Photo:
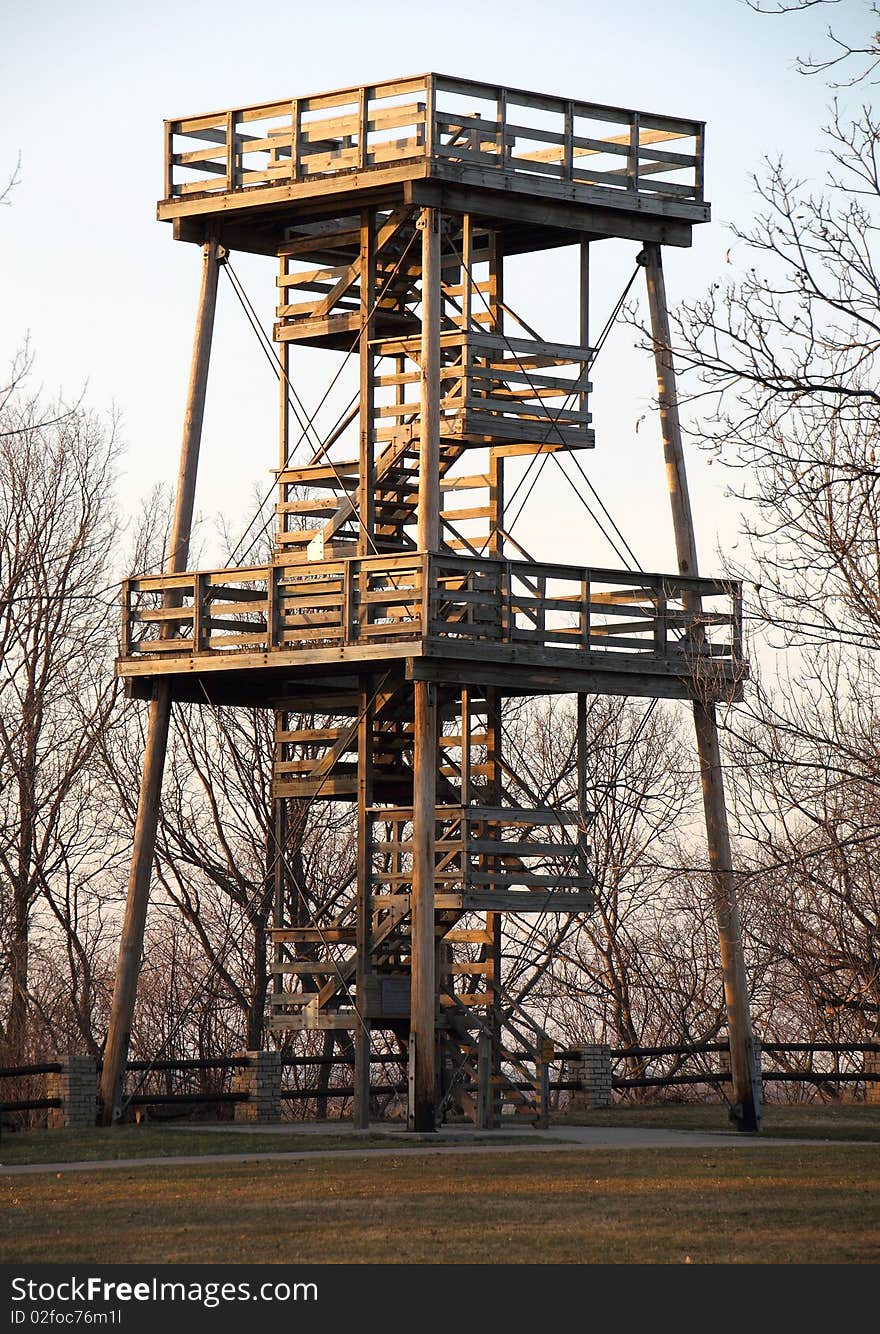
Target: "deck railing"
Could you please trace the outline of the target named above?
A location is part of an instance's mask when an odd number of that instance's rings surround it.
[[[731,581],[441,554],[416,553],[404,556],[383,555],[306,564],[278,564],[130,578],[124,582],[121,657],[222,656],[424,639],[615,654],[640,654],[731,663],[742,662],[741,585]]]
[[[703,202],[703,122],[572,100],[433,74],[414,77],[166,121],[164,200],[257,190],[349,173],[359,173],[423,158],[517,176],[602,187],[627,195],[654,196],[690,203]]]
[[[514,337],[482,331],[442,332],[440,340],[440,426],[442,434],[483,434],[494,439],[545,439],[550,443],[583,444],[591,418],[588,408],[590,348]],[[401,423],[411,421],[419,412],[420,370],[420,339],[414,338],[381,341],[379,348],[384,358],[403,354],[405,370],[376,377],[378,395],[394,393],[394,401],[377,403],[377,441],[394,439]]]

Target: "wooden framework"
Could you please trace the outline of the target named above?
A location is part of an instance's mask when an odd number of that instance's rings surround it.
[[[714,700],[735,698],[744,677],[740,587],[685,570],[673,575],[543,563],[522,551],[505,527],[505,465],[510,458],[594,448],[589,409],[589,244],[608,235],[686,246],[692,224],[703,220],[703,124],[430,75],[166,122],[166,186],[159,210],[179,238],[273,255],[279,264],[275,335],[281,369],[275,551],[263,566],[134,576],[124,582],[120,672],[131,696],[272,707],[276,714],[274,790],[276,844],[274,952],[269,1028],[284,1031],[321,1030],[355,1050],[356,1120],[369,1122],[370,1031],[385,1030],[410,1053],[410,1126],[430,1130],[443,1110],[456,1106],[482,1125],[496,1124],[506,1103],[544,1123],[548,1038],[504,991],[500,945],[503,914],[591,911],[584,695],[593,692]],[[578,801],[571,809],[518,805],[503,750],[502,713],[507,696],[570,692],[578,697]],[[287,865],[288,803],[319,799],[355,805],[358,849],[356,883],[330,913],[308,916]],[[503,298],[505,256],[576,242],[580,247],[580,345],[546,341],[512,315]],[[290,404],[291,349],[304,344],[358,358],[358,400],[325,439],[302,427]],[[113,1009],[114,1063],[126,1045],[130,1014],[124,999]],[[105,1065],[104,1098],[111,1111],[118,1094],[118,1071]],[[144,785],[161,776],[162,741]]]

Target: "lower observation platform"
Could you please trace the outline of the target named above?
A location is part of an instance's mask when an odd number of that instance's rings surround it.
[[[719,700],[736,698],[748,671],[742,650],[740,585],[732,581],[445,554],[411,553],[304,563],[283,563],[132,578],[124,581],[121,655],[115,667],[133,697],[149,698],[156,678],[170,679],[174,699],[271,707],[295,693],[340,687],[350,678],[396,666],[410,679],[498,687],[511,694],[591,693]]]

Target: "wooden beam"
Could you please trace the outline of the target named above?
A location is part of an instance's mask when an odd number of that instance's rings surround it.
[[[439,447],[441,275],[440,266],[440,215],[434,209],[423,209],[418,224],[422,234],[422,303],[421,318],[419,460],[417,532],[417,546],[420,551],[437,551],[440,539],[440,478]]]
[[[157,683],[151,704],[135,827],[129,881],[104,1058],[100,1092],[102,1123],[110,1125],[118,1118],[142,953],[159,810],[161,787],[169,731],[172,694],[170,681]],[[178,573],[186,568],[192,523],[199,454],[214,321],[219,266],[225,259],[225,250],[212,240],[203,249],[201,284],[184,422],[174,515],[169,542],[168,574]],[[173,605],[174,593],[165,596],[169,605]]]
[[[360,372],[359,471],[360,485],[356,504],[360,517],[357,552],[364,557],[370,553],[375,528],[374,445],[375,416],[374,411],[374,356],[371,342],[374,326],[372,307],[374,299],[376,246],[375,239],[375,214],[366,208],[361,215],[360,242],[360,337],[359,354]]]
[[[576,203],[561,199],[528,197],[500,189],[488,189],[484,183],[466,185],[451,181],[413,180],[404,183],[404,197],[415,206],[432,206],[451,213],[472,213],[480,221],[511,224],[527,228],[547,228],[568,233],[559,244],[574,244],[586,233],[594,239],[614,237],[686,247],[692,245],[692,221],[648,212],[629,213],[617,211],[605,191],[605,201],[592,199]],[[499,173],[498,187],[504,185]]]
[[[696,698],[693,706],[708,848],[712,877],[730,1047],[734,1102],[733,1113],[739,1130],[758,1131],[761,1127],[759,1070],[752,1034],[739,907],[730,838],[714,702]],[[648,245],[644,253],[667,478],[680,574],[698,576],[698,561],[678,411],[677,391],[660,246]],[[699,595],[688,594],[687,610],[699,610]]]
[[[435,1131],[435,1018],[436,996],[435,956],[435,850],[437,751],[437,703],[435,686],[417,681],[414,685],[413,840],[415,845],[412,870],[412,955],[410,1068],[413,1092],[409,1107],[408,1128],[420,1132]]]
[[[356,968],[355,992],[359,1021],[354,1038],[355,1061],[354,1076],[355,1095],[354,1124],[359,1129],[369,1129],[370,1041],[370,1025],[366,1015],[366,998],[368,978],[371,971],[372,875],[372,819],[370,812],[373,802],[373,745],[374,701],[370,679],[366,677],[366,683],[359,696],[360,711],[358,721],[357,840]]]

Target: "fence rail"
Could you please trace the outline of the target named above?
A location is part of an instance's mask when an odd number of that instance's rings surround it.
[[[703,122],[562,98],[432,74],[165,121],[164,203],[254,192],[401,167],[406,164],[479,170],[490,184],[494,176],[528,180],[533,188],[598,187],[611,194],[644,201],[663,200],[672,204],[703,204]]]
[[[617,1091],[665,1087],[698,1086],[720,1087],[732,1080],[727,1070],[612,1077],[612,1088]],[[219,1105],[247,1101],[247,1093],[222,1089],[207,1092],[172,1090],[134,1093],[126,1100],[133,1107],[152,1106]],[[818,1084],[880,1084],[880,1066],[874,1069],[834,1071],[761,1069],[762,1082]],[[127,1073],[195,1072],[239,1069],[249,1065],[246,1056],[130,1062],[126,1067]],[[634,1047],[610,1049],[611,1061],[718,1054],[729,1050],[727,1043],[718,1042],[662,1047]],[[791,1053],[849,1055],[880,1054],[880,1041],[856,1043],[765,1043],[760,1046],[764,1054]],[[307,1101],[313,1099],[346,1099],[353,1096],[353,1086],[330,1084],[326,1087],[282,1089],[281,1101]],[[354,1057],[341,1054],[330,1056],[284,1056],[279,1064],[285,1069],[353,1067]],[[549,1090],[576,1092],[583,1085],[564,1076],[567,1063],[580,1057],[580,1049],[557,1049],[545,1064],[558,1067],[558,1078],[549,1080]],[[0,1067],[0,1080],[60,1073],[64,1063],[54,1061],[15,1067]],[[61,1108],[61,1098],[0,1099],[0,1113]],[[370,1064],[405,1067],[406,1055],[375,1052]],[[406,1084],[388,1081],[370,1085],[371,1094],[406,1093]],[[512,1062],[534,1059],[534,1053],[510,1051],[507,1058]],[[526,1090],[533,1085],[513,1083]]]

